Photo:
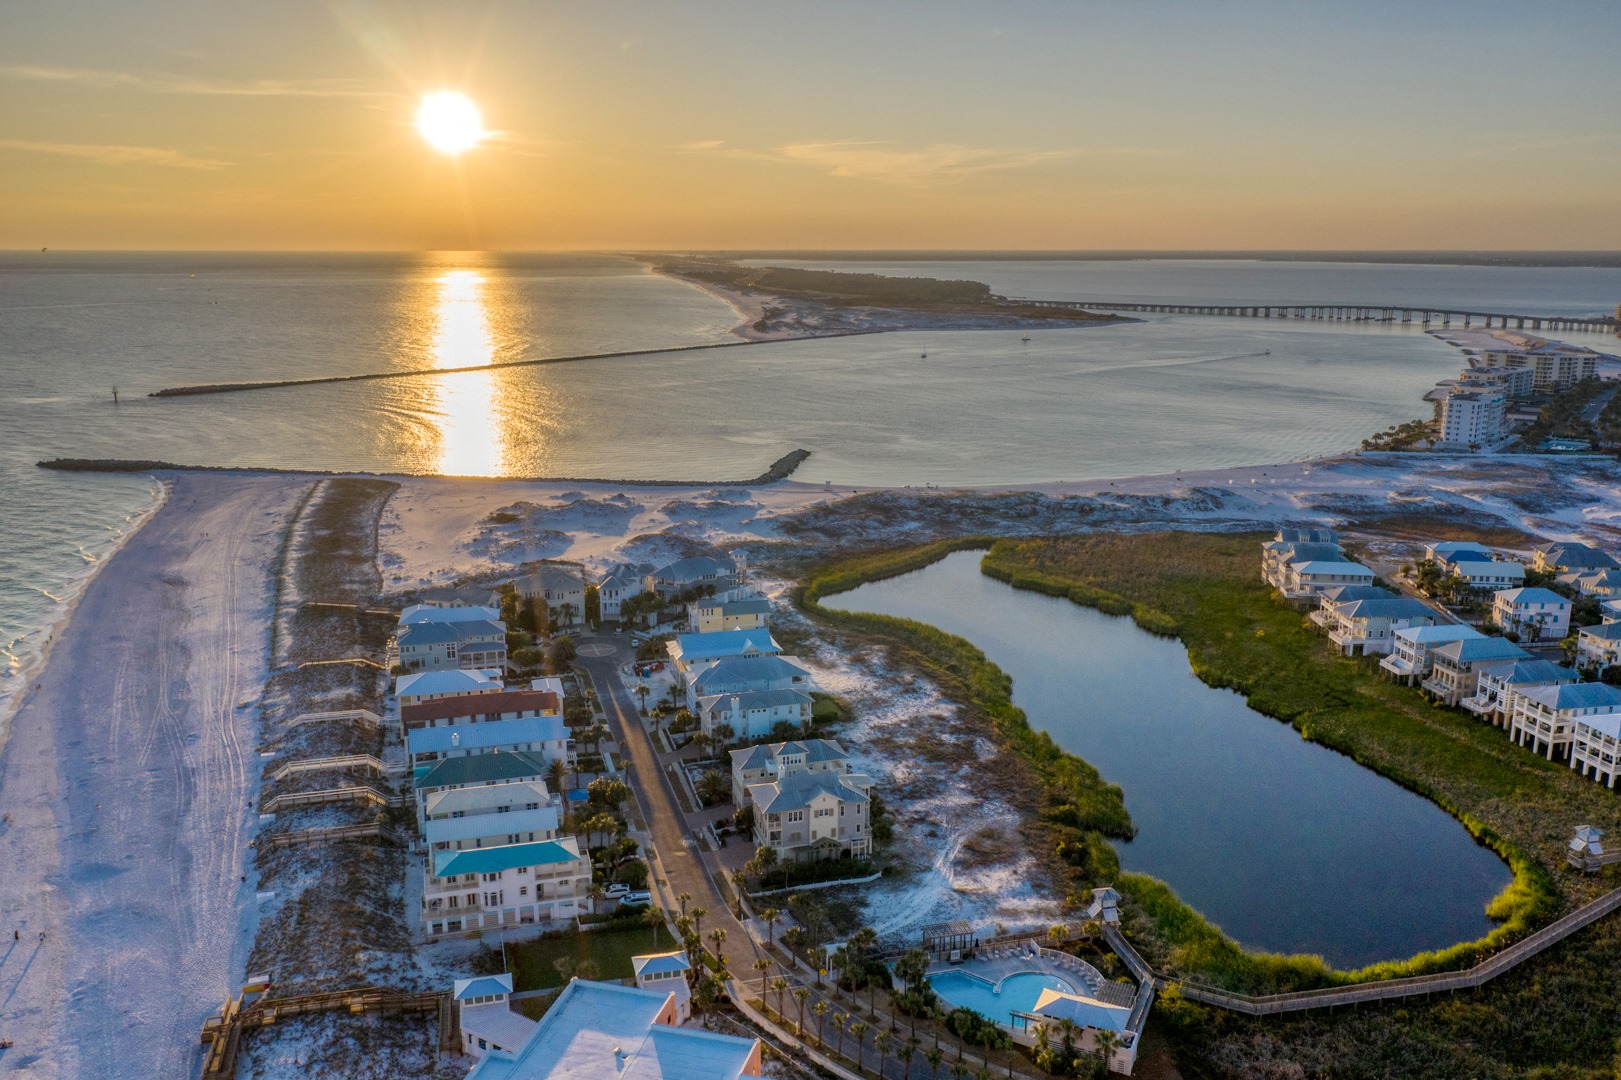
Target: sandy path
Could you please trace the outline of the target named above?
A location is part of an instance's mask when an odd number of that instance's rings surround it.
[[[121,1078],[181,1077],[198,1071],[200,1023],[235,986],[245,958],[253,885],[241,881],[251,839],[248,798],[259,771],[253,751],[254,714],[238,704],[256,701],[265,673],[265,636],[270,598],[268,572],[285,516],[308,479],[180,474],[165,506],[113,558],[89,586],[17,719],[0,764],[0,933],[20,929],[20,941],[0,940],[0,1037],[15,1039],[15,1047],[0,1053],[0,1072],[26,1067],[29,1076]]]

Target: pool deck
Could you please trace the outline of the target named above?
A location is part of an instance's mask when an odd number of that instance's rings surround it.
[[[1025,972],[1056,976],[1063,979],[1081,993],[1092,996],[1106,979],[1096,968],[1074,956],[1029,943],[977,950],[974,958],[955,963],[933,962],[926,973],[930,976],[950,971],[959,971],[978,977],[998,987],[1008,976]]]

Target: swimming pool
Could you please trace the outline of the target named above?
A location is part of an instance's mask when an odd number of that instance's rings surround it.
[[[929,976],[929,982],[944,1001],[955,1007],[966,1007],[998,1023],[1009,1024],[1010,1011],[1028,1012],[1033,1009],[1043,989],[1052,989],[1072,994],[1077,992],[1073,986],[1060,977],[1032,972],[1022,972],[1005,977],[998,986],[964,970],[951,970]]]

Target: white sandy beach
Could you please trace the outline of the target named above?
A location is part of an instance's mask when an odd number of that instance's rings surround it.
[[[251,710],[263,679],[269,593],[266,572],[278,546],[284,517],[307,479],[190,474],[175,476],[168,501],[109,561],[88,587],[16,717],[0,761],[0,931],[17,931],[0,942],[0,1036],[16,1041],[0,1065],[38,1077],[154,1078],[192,1076],[199,1066],[199,1026],[239,981],[246,948],[252,884],[242,882],[250,834],[246,801],[257,778]]]

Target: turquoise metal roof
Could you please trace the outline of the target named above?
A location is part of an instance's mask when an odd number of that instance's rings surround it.
[[[434,852],[435,877],[447,877],[470,873],[495,873],[520,867],[555,864],[579,859],[580,855],[572,844],[554,840],[541,842],[459,851]]]

